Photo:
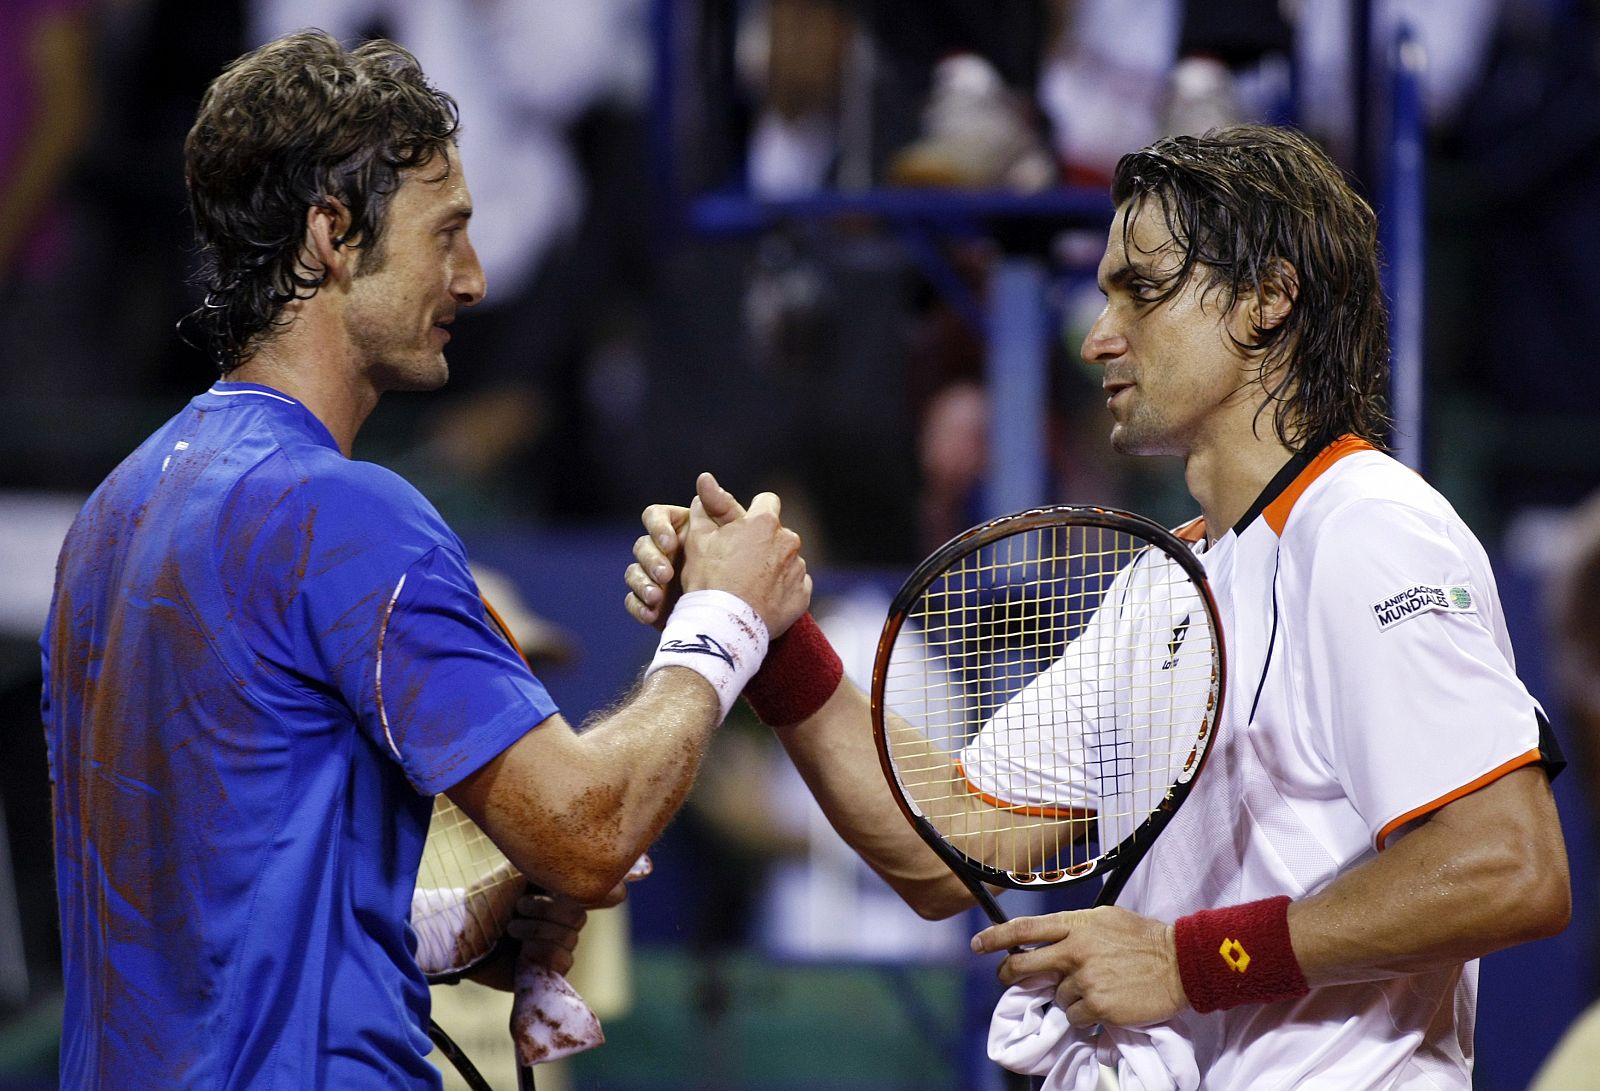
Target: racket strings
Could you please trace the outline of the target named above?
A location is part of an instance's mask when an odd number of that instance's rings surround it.
[[[417,961],[426,974],[439,975],[457,972],[480,960],[493,949],[511,916],[526,881],[492,841],[471,819],[443,794],[436,798],[412,904],[412,925],[419,938]]]
[[[1088,870],[1164,803],[1173,784],[1193,775],[1193,758],[1215,707],[1216,653],[1209,617],[1187,572],[1144,539],[1119,528],[1073,525],[1029,529],[1005,536],[966,555],[933,579],[907,612],[885,673],[883,702],[891,712],[885,736],[892,769],[906,797],[942,837],[973,861],[1022,883],[1045,882]]]

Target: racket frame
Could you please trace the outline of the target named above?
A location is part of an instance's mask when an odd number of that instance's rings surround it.
[[[1110,871],[1096,905],[1112,904],[1135,867],[1187,797],[1204,766],[1222,720],[1227,675],[1225,642],[1216,603],[1203,565],[1192,549],[1171,531],[1145,517],[1113,508],[1077,505],[1051,505],[1002,516],[961,533],[933,552],[909,575],[891,603],[875,656],[870,698],[872,729],[883,773],[902,812],[927,845],[963,881],[990,919],[999,924],[1008,919],[989,887],[1035,890],[1073,884]],[[1207,716],[1193,753],[1158,805],[1121,842],[1091,859],[1026,881],[967,856],[945,839],[905,794],[890,751],[886,691],[893,649],[912,607],[934,582],[960,560],[1000,540],[1030,531],[1070,527],[1100,528],[1138,536],[1178,564],[1197,591],[1212,630],[1215,665]]]

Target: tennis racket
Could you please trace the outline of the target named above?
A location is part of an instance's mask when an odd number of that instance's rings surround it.
[[[412,926],[418,937],[417,962],[431,984],[454,984],[495,955],[518,900],[529,884],[480,828],[445,795],[437,796],[419,870],[412,906]],[[463,1051],[436,1022],[430,1019],[429,1035],[473,1091],[491,1091],[491,1087]],[[532,1067],[518,1062],[518,1085],[521,1091],[533,1091]]]
[[[906,817],[997,923],[1007,920],[989,888],[1040,889],[1104,877],[1097,905],[1112,904],[1147,849],[1183,803],[1204,765],[1221,714],[1226,677],[1222,631],[1204,570],[1194,552],[1173,533],[1140,516],[1105,508],[1060,506],[1026,511],[969,530],[940,548],[910,575],[893,602],[878,646],[870,695],[874,735],[886,776]]]
[[[412,926],[418,937],[417,962],[430,984],[454,984],[497,954],[519,898],[533,887],[485,833],[445,795],[437,796],[420,864],[412,905]],[[511,1021],[520,1091],[534,1090],[533,1052],[557,1030],[572,1036],[562,1040],[563,1048],[585,1048],[604,1039],[596,1018],[565,980],[551,971],[519,963]],[[430,1019],[429,1036],[473,1091],[493,1090],[463,1051],[436,1022]],[[512,647],[523,655],[516,639],[494,607],[485,601],[486,615]],[[573,1034],[572,1027],[584,1028],[587,1034]]]

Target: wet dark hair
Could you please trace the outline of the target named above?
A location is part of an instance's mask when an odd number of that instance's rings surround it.
[[[1138,215],[1158,207],[1183,260],[1158,286],[1157,301],[1164,302],[1183,288],[1198,269],[1205,278],[1204,290],[1223,290],[1227,306],[1286,274],[1282,262],[1293,266],[1294,284],[1283,284],[1294,299],[1286,319],[1273,328],[1255,328],[1252,341],[1236,341],[1241,349],[1257,356],[1277,436],[1294,451],[1314,450],[1347,432],[1384,447],[1390,422],[1386,408],[1389,367],[1388,316],[1381,292],[1375,214],[1325,152],[1306,136],[1291,129],[1238,125],[1193,136],[1170,137],[1120,159],[1114,175],[1112,197],[1117,206],[1135,201],[1124,221],[1124,244],[1134,253],[1132,233]]]
[[[348,51],[324,31],[308,30],[285,36],[235,60],[210,84],[185,144],[186,178],[202,263],[193,281],[204,291],[204,302],[179,325],[186,337],[199,335],[224,376],[242,363],[279,327],[282,310],[290,300],[313,296],[326,279],[326,270],[306,269],[301,260],[308,209],[341,203],[349,214],[349,228],[335,244],[368,249],[366,273],[382,258],[382,235],[388,202],[403,180],[401,173],[446,156],[460,125],[455,100],[429,84],[412,53],[391,42],[375,39]]]

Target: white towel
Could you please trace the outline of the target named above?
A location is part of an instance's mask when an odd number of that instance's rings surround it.
[[[1042,1091],[1097,1091],[1101,1063],[1117,1071],[1122,1091],[1197,1091],[1200,1076],[1190,1045],[1169,1025],[1161,1024],[1144,1028],[1074,1028],[1068,1021],[1065,1010],[1054,1004],[1056,979],[1051,975],[1033,975],[1010,987],[1000,999],[991,1022],[988,1044],[989,1057],[1002,1066],[1022,1074],[1045,1077]]]
[[[593,1048],[606,1041],[598,1018],[563,976],[519,955],[515,973],[515,991],[510,1026],[520,1061],[525,1064],[541,1064]],[[459,965],[461,948],[470,949],[481,940],[467,912],[465,890],[460,888],[416,889],[413,898],[413,926],[418,938],[417,964],[426,972]],[[648,875],[648,858],[643,856],[634,869]]]
[[[530,1065],[553,1061],[604,1044],[605,1036],[598,1018],[564,976],[519,955],[515,980],[515,994],[510,1025],[520,1063]]]

